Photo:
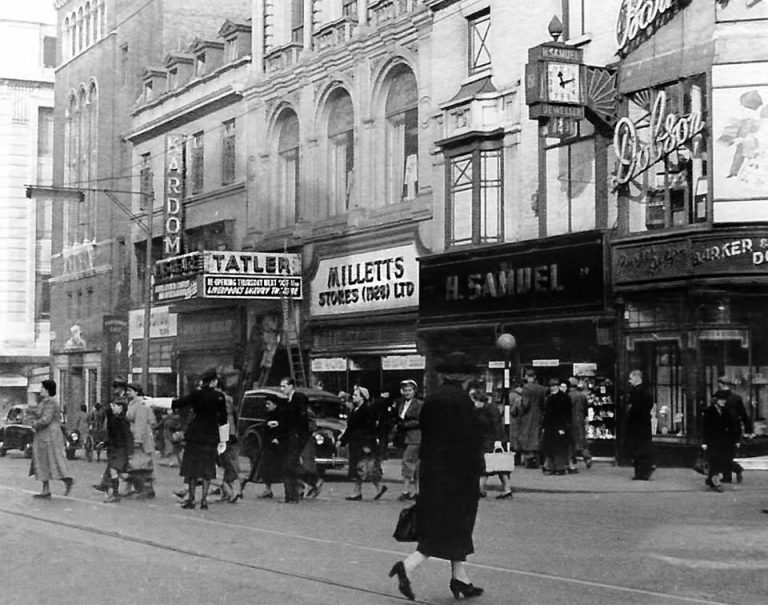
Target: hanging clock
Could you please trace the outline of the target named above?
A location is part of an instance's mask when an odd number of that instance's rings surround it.
[[[573,63],[569,63],[547,62],[547,101],[555,103],[561,103],[578,104],[582,102],[581,85],[580,65]]]

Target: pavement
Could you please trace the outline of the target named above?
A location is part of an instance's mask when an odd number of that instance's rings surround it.
[[[514,492],[565,494],[580,493],[588,494],[678,492],[694,492],[703,490],[704,477],[689,468],[669,467],[658,468],[649,481],[640,481],[632,480],[633,470],[631,466],[617,466],[612,458],[595,458],[591,468],[587,469],[583,463],[578,464],[578,473],[561,476],[545,475],[540,470],[521,468],[517,468],[511,475],[510,482]],[[745,469],[742,489],[758,489],[768,491],[768,456],[762,457],[736,459]],[[388,459],[382,461],[384,484],[402,484],[401,459]],[[488,489],[491,493],[500,488],[499,482],[491,476],[488,481]],[[241,458],[241,469],[246,475],[250,467],[247,459]],[[346,473],[330,472],[332,478],[344,477]],[[389,498],[399,490],[391,488]],[[161,465],[168,465],[168,460],[160,460]]]

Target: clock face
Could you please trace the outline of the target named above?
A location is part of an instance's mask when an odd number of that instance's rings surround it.
[[[559,63],[547,63],[548,100],[551,102],[560,103],[572,103],[577,104],[581,102],[580,73],[579,64]]]

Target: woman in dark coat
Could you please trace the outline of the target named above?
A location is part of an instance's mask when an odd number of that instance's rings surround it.
[[[479,479],[482,469],[479,455],[481,442],[473,410],[473,404],[466,391],[466,387],[475,369],[464,354],[453,353],[437,366],[443,383],[425,398],[420,417],[422,436],[420,454],[420,492],[416,503],[419,540],[417,550],[402,561],[398,561],[389,572],[390,577],[397,576],[400,592],[410,600],[415,600],[410,579],[417,566],[430,556],[450,560],[452,572],[450,589],[455,598],[479,596],[484,590],[473,585],[469,579],[465,564],[466,556],[474,552],[472,536],[477,512],[479,495]]]
[[[266,404],[267,410],[265,436],[257,479],[263,482],[265,487],[264,491],[258,498],[273,498],[272,484],[283,482],[283,465],[287,450],[289,438],[283,416],[283,410],[273,400],[267,400]]]
[[[350,413],[347,419],[347,426],[340,440],[340,445],[349,445],[349,477],[354,480],[354,493],[345,499],[352,501],[362,501],[362,482],[371,481],[376,489],[374,500],[378,500],[387,490],[387,486],[381,485],[382,475],[380,450],[378,446],[378,430],[375,414],[369,402],[370,398],[368,389],[358,386],[353,390]]]
[[[202,377],[203,386],[185,397],[172,401],[172,409],[177,410],[190,405],[195,415],[185,431],[185,447],[180,472],[188,486],[188,498],[181,508],[190,509],[195,508],[195,493],[198,480],[202,481],[202,490],[200,508],[204,510],[208,508],[207,497],[210,481],[216,477],[216,457],[225,451],[229,433],[225,397],[217,388],[217,372],[213,369],[205,372]]]
[[[549,380],[550,392],[547,398],[542,423],[542,443],[546,459],[551,466],[543,471],[557,475],[564,475],[569,465],[572,441],[571,432],[572,415],[570,399],[566,393],[561,390],[559,381],[555,379]]]
[[[483,469],[483,473],[480,477],[479,484],[479,497],[486,497],[486,485],[489,474],[485,466],[485,453],[493,453],[497,447],[501,447],[501,442],[503,438],[503,426],[501,413],[497,405],[490,400],[482,388],[473,386],[469,391],[469,395],[474,405],[474,411],[481,439],[480,459]],[[497,475],[502,485],[502,494],[498,495],[496,499],[505,499],[513,497],[509,482],[509,473],[498,471]]]

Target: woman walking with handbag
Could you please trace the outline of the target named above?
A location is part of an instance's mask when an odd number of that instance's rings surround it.
[[[354,389],[350,406],[350,413],[347,419],[347,427],[340,440],[341,445],[349,445],[349,477],[355,481],[354,493],[345,499],[351,501],[362,501],[362,482],[371,481],[376,489],[374,500],[378,500],[387,490],[387,485],[381,485],[382,475],[381,462],[377,440],[377,427],[369,403],[370,397],[368,389],[359,386]]]
[[[30,475],[34,474],[37,480],[42,481],[42,491],[32,497],[39,498],[52,498],[49,485],[51,478],[63,481],[65,485],[65,496],[70,494],[74,481],[70,473],[64,452],[64,440],[60,423],[61,414],[59,405],[55,398],[56,392],[56,383],[52,380],[43,380],[41,390],[42,399],[34,412],[35,416],[32,422],[32,427],[35,432],[33,443],[33,457]]]
[[[145,405],[143,387],[139,382],[131,382],[127,388],[127,395],[129,402],[126,412],[126,418],[129,424],[133,440],[133,447],[128,459],[128,483],[132,484],[136,499],[150,499],[155,497],[153,486],[154,454],[154,441],[153,430],[155,423],[155,418],[152,410]]]
[[[451,560],[451,577],[449,588],[455,598],[480,596],[484,589],[471,584],[465,563],[466,556],[475,552],[472,537],[477,512],[479,493],[479,479],[482,469],[479,455],[481,439],[473,411],[474,406],[465,389],[476,370],[463,353],[453,353],[435,367],[441,378],[442,384],[425,398],[420,417],[422,436],[420,454],[420,493],[415,504],[419,539],[416,551],[392,567],[388,576],[397,576],[399,591],[410,600],[416,600],[410,580],[416,568],[429,557]]]
[[[502,418],[497,405],[490,401],[487,395],[478,384],[470,388],[469,395],[473,402],[475,417],[481,437],[480,457],[483,470],[479,480],[479,497],[487,497],[486,488],[488,477],[494,474],[498,476],[502,487],[502,494],[495,497],[498,499],[507,499],[512,498],[512,491],[509,484],[509,472],[488,471],[485,459],[485,454],[492,454],[498,449],[502,449],[500,437],[503,431]]]

